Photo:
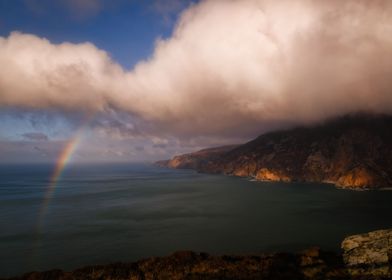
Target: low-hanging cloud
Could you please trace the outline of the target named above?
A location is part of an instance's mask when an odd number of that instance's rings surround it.
[[[29,132],[22,134],[22,136],[25,140],[38,141],[48,141],[49,139],[49,138],[46,134],[38,132]]]
[[[128,113],[148,124],[148,129],[167,133],[189,135],[234,135],[259,132],[279,125],[291,123],[308,123],[350,112],[365,111],[392,113],[392,23],[392,2],[388,0],[313,1],[309,0],[207,0],[194,5],[183,12],[170,38],[158,40],[153,54],[148,60],[140,62],[132,71],[127,71],[110,59],[108,54],[89,43],[81,44],[53,44],[47,40],[33,35],[13,33],[8,38],[0,38],[0,106],[31,108],[35,109],[56,108],[66,111],[84,111],[104,113],[112,110]]]

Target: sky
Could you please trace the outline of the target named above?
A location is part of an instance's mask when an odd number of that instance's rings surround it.
[[[161,0],[120,0],[116,1],[96,0],[0,0],[0,162],[54,162],[69,141],[79,140],[71,159],[76,162],[107,162],[152,161],[207,147],[241,143],[267,131],[301,125],[308,125],[353,112],[392,113],[392,101],[392,2],[387,0],[330,0],[203,0],[199,1]]]

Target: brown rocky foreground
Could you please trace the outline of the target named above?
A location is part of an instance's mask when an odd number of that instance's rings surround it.
[[[253,255],[236,255],[214,256],[203,253],[197,253],[189,251],[178,252],[166,257],[155,257],[131,263],[118,263],[103,265],[90,266],[78,269],[71,272],[65,272],[61,270],[54,270],[43,272],[33,272],[11,279],[18,280],[48,280],[53,279],[64,280],[89,279],[93,280],[152,279],[261,279],[272,280],[285,279],[289,280],[310,279],[371,280],[392,279],[392,229],[347,237],[342,243],[343,255],[323,251],[318,248],[312,248],[299,253],[284,253]]]
[[[194,169],[200,172],[209,173],[216,173],[253,178],[257,180],[270,181],[330,183],[342,188],[365,189],[390,188],[392,184],[392,117],[384,115],[356,114],[328,121],[322,124],[309,127],[301,127],[284,131],[278,131],[264,134],[249,142],[241,145],[207,149],[192,153],[176,156],[169,160],[157,162],[158,166],[181,169]]]

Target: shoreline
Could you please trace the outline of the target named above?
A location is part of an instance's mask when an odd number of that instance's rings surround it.
[[[211,255],[207,253],[199,253],[191,251],[179,251],[164,257],[152,257],[134,262],[120,262],[103,265],[95,265],[82,267],[68,272],[58,269],[40,272],[29,272],[19,276],[7,278],[0,278],[2,280],[38,280],[43,279],[64,280],[89,279],[93,280],[150,279],[240,279],[292,280],[297,279],[308,280],[312,279],[359,280],[384,280],[392,278],[392,260],[390,256],[392,249],[392,229],[388,230],[380,230],[346,237],[341,243],[342,253],[324,251],[317,247],[312,247],[306,250],[295,253],[281,253],[238,255]]]

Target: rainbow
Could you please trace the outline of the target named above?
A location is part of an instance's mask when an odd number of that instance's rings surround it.
[[[48,208],[50,202],[52,198],[58,182],[67,164],[70,160],[74,152],[77,148],[82,138],[82,134],[80,130],[77,134],[68,141],[59,155],[55,166],[54,171],[51,176],[49,182],[46,192],[44,196],[43,202],[39,212],[38,220],[38,224],[37,231],[42,232],[43,220],[46,215]]]

